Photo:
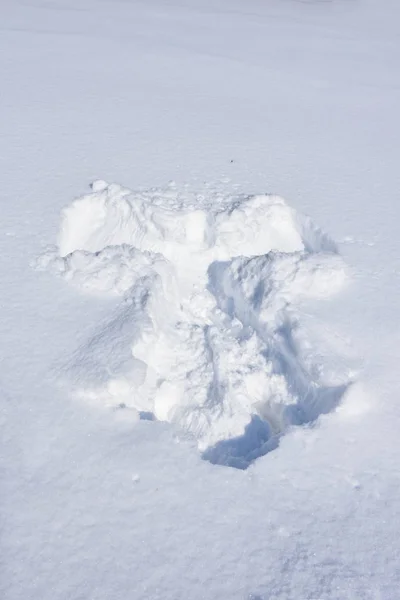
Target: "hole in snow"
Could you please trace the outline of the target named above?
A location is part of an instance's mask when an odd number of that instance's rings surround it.
[[[86,293],[115,295],[121,299],[111,316],[77,352],[66,367],[66,375],[78,396],[101,404],[134,408],[141,419],[170,421],[195,437],[203,457],[211,462],[243,469],[278,445],[280,438],[291,426],[312,422],[337,406],[350,383],[350,374],[329,350],[320,325],[303,307],[328,298],[341,290],[347,279],[346,269],[333,241],[306,217],[301,216],[276,195],[235,196],[210,186],[198,193],[173,186],[136,193],[103,181],[93,184],[92,191],[64,209],[58,247],[38,259],[38,267],[49,268]]]
[[[141,420],[152,421],[156,420],[154,415],[152,412],[148,411],[139,411],[139,417]]]

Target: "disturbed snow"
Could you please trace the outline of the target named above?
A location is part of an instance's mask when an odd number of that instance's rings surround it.
[[[38,260],[37,267],[51,269],[85,293],[123,297],[110,316],[76,352],[61,371],[78,397],[122,412],[126,419],[150,418],[170,422],[196,439],[203,457],[214,463],[245,468],[256,458],[274,448],[288,427],[309,422],[336,407],[355,375],[349,368],[337,367],[334,355],[312,317],[312,304],[341,291],[349,277],[333,241],[310,220],[289,207],[282,198],[270,195],[240,196],[227,193],[209,186],[202,194],[171,184],[165,189],[132,192],[118,185],[96,180],[91,191],[64,209],[57,248],[50,248]]]

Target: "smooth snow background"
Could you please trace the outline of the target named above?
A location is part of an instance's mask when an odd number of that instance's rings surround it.
[[[5,600],[24,599],[205,598],[242,599],[250,596],[283,600],[397,599],[399,550],[398,461],[399,270],[400,266],[398,140],[400,136],[399,103],[399,10],[396,2],[360,1],[314,2],[178,2],[22,2],[1,0],[0,41],[1,302],[2,514],[0,586]],[[260,459],[246,473],[201,462],[196,446],[165,425],[145,421],[133,425],[76,402],[53,385],[54,366],[71,354],[109,312],[111,306],[81,296],[48,274],[35,272],[30,264],[57,236],[60,210],[98,177],[134,188],[164,185],[169,179],[199,183],[227,178],[242,192],[277,192],[331,234],[354,273],[352,288],[338,301],[317,310],[352,343],[363,364],[362,380],[340,412],[324,417],[314,430],[297,430],[284,439],[279,449]]]

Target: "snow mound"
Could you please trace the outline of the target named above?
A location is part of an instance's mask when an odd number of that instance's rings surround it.
[[[91,293],[105,293],[116,296],[122,296],[131,289],[137,280],[144,277],[151,277],[157,272],[163,275],[163,281],[168,282],[173,276],[168,262],[159,254],[143,252],[131,246],[124,244],[120,246],[109,246],[100,251],[93,253],[86,250],[76,250],[65,256],[59,256],[56,248],[50,249],[40,257],[36,264],[39,269],[46,269],[50,267],[67,281],[77,287]]]
[[[278,197],[269,195],[233,196],[208,187],[207,193],[197,194],[173,186],[134,193],[118,185],[99,181],[92,184],[92,192],[76,200],[63,211],[58,250],[49,251],[40,261],[41,268],[51,268],[83,291],[123,296],[112,315],[76,353],[66,367],[66,373],[78,396],[90,401],[121,408],[175,424],[195,437],[204,457],[214,463],[246,468],[253,460],[276,446],[280,437],[290,426],[310,422],[336,407],[350,382],[351,374],[345,367],[329,368],[329,361],[302,319],[304,303],[327,298],[341,290],[347,281],[347,271],[333,241],[306,217],[301,216]]]

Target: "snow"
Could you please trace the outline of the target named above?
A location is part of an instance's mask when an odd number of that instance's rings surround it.
[[[0,226],[1,319],[0,324],[1,479],[0,596],[6,600],[212,599],[247,600],[397,600],[399,585],[398,476],[399,246],[398,160],[399,118],[399,8],[393,0],[240,2],[182,1],[2,0],[0,29],[1,115],[0,159],[2,216]]]
[[[298,214],[280,198],[273,196],[225,196],[209,188],[206,194],[192,194],[173,185],[165,189],[134,193],[117,185],[97,181],[92,184],[92,193],[77,199],[63,211],[58,251],[48,250],[38,261],[38,267],[49,267],[85,291],[123,296],[123,302],[81,348],[64,375],[73,388],[77,379],[76,396],[113,407],[133,410],[176,425],[196,438],[200,449],[213,462],[244,468],[276,444],[280,435],[291,425],[314,421],[319,415],[336,407],[352,379],[342,372],[324,381],[324,361],[312,359],[311,339],[302,328],[298,306],[304,298],[324,299],[339,291],[346,283],[346,267],[335,252],[334,242],[308,219]],[[301,346],[308,348],[307,365],[302,355]]]

